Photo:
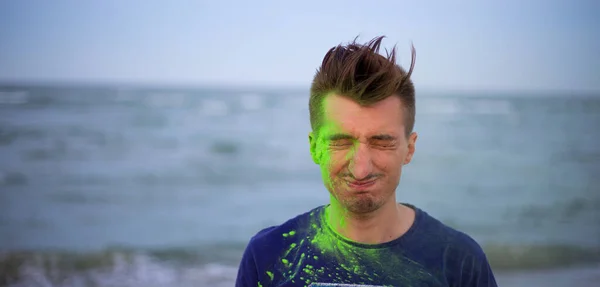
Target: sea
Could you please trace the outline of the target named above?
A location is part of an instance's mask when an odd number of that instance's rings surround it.
[[[120,286],[124,287],[159,286],[233,286],[242,252],[251,236],[263,228],[281,223],[292,217],[328,202],[328,195],[309,153],[308,88],[160,87],[105,85],[6,85],[0,85],[0,286]],[[565,91],[535,91],[521,92],[479,91],[417,92],[417,111],[415,131],[419,134],[414,161],[405,167],[397,193],[398,201],[413,204],[441,221],[472,236],[483,246],[500,286],[600,286],[600,246],[600,94]]]

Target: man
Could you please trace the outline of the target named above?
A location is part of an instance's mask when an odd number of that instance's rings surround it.
[[[483,250],[472,238],[443,224],[415,206],[396,202],[395,190],[399,183],[403,166],[410,163],[414,153],[417,135],[413,130],[415,115],[414,87],[410,77],[414,66],[415,52],[413,47],[411,68],[407,72],[395,63],[395,48],[385,57],[378,53],[383,37],[378,37],[363,45],[357,44],[356,40],[346,46],[339,45],[329,50],[314,78],[311,88],[309,107],[312,130],[309,134],[310,153],[314,162],[320,166],[322,177],[330,196],[330,203],[316,208],[278,225],[261,230],[249,242],[240,264],[236,283],[237,287],[279,286],[497,286],[494,277]]]

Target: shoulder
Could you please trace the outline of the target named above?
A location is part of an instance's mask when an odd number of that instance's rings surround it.
[[[437,265],[445,276],[448,282],[460,286],[496,286],[495,280],[492,271],[485,253],[480,244],[472,237],[466,233],[451,227],[445,224],[421,210],[417,210],[420,214],[420,219],[418,236],[427,245],[427,249],[437,254],[430,254],[429,258],[437,258],[433,265]]]
[[[420,209],[416,209],[419,227],[417,233],[419,233],[421,240],[426,239],[425,241],[431,246],[436,246],[442,248],[448,252],[456,252],[467,255],[473,256],[478,258],[485,257],[484,251],[479,243],[472,237],[464,232],[449,226]]]
[[[294,243],[298,237],[305,237],[304,233],[308,232],[310,225],[322,210],[323,206],[318,207],[289,219],[281,224],[267,227],[259,231],[251,237],[246,247],[242,260],[251,260],[259,267],[268,264],[273,264],[284,250],[289,249],[290,245]]]
[[[271,253],[280,248],[287,248],[290,242],[299,237],[303,233],[307,232],[308,228],[311,223],[321,210],[323,206],[320,206],[309,211],[298,215],[278,225],[270,226],[259,231],[253,236],[251,238],[247,246],[258,252],[262,251],[266,249],[271,250]]]
[[[321,210],[322,206],[292,218],[281,224],[267,227],[257,232],[249,241],[243,253],[239,266],[235,287],[266,286],[272,279],[272,273],[268,272],[274,264],[276,264],[280,255],[294,243],[295,239],[302,235],[301,233],[307,232],[311,220]]]

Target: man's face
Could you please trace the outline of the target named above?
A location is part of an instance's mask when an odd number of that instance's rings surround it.
[[[363,107],[350,99],[337,95],[330,95],[324,98],[322,122],[318,134],[311,132],[309,136],[311,154],[314,161],[320,165],[322,175],[325,185],[332,196],[344,209],[357,214],[369,213],[376,210],[391,200],[395,203],[395,191],[400,179],[402,166],[410,162],[414,151],[417,136],[414,132],[406,139],[404,125],[404,114],[400,97],[392,96],[369,107]]]

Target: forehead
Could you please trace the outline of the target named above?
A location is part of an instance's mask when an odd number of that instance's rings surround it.
[[[396,96],[392,96],[369,106],[362,106],[351,99],[338,95],[333,94],[324,98],[322,108],[322,131],[346,132],[358,134],[379,133],[391,133],[395,134],[404,132],[403,121],[403,113],[402,104],[400,98]]]

